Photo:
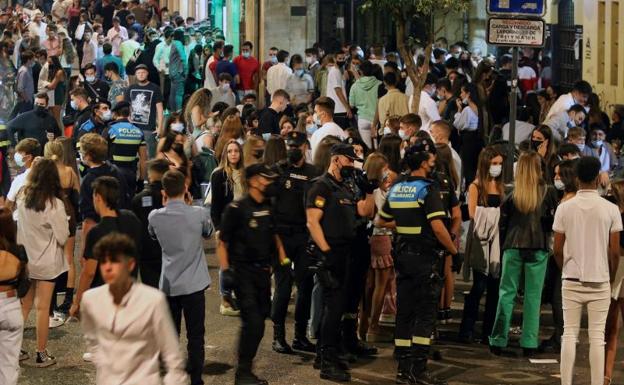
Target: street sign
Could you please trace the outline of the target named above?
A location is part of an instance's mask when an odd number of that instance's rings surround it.
[[[517,47],[543,47],[545,40],[545,21],[541,19],[522,19],[500,18],[492,17],[488,19],[487,38],[487,43],[495,45]]]
[[[546,6],[547,0],[487,0],[487,13],[491,15],[504,16],[524,16],[543,17],[546,13]]]

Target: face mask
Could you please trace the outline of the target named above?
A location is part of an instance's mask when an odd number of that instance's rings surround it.
[[[577,146],[581,152],[583,152],[585,147],[585,144],[577,144]]]
[[[464,98],[463,100],[462,98],[462,102],[464,105],[468,105],[469,104],[469,100],[468,98]]]
[[[244,139],[242,138],[238,138],[237,137],[236,142],[242,146],[244,143]]]
[[[264,149],[257,149],[259,150],[254,150],[253,155],[256,159],[260,159],[262,158],[264,153]]]
[[[225,83],[221,85],[221,89],[224,91],[228,91],[230,89],[230,85],[229,83]]]
[[[20,167],[24,167],[25,164],[22,153],[16,152],[14,155],[14,160],[17,166]]]
[[[501,175],[502,171],[502,165],[491,165],[489,169],[489,173],[491,177],[496,178]]]
[[[313,116],[314,123],[319,127],[322,125],[321,121],[317,114],[315,113]]]
[[[112,118],[112,112],[109,110],[102,112],[102,120],[106,122],[111,120]]]
[[[276,196],[278,192],[278,188],[276,184],[274,183],[272,183],[265,187],[265,188],[263,192],[263,195],[267,198],[275,197]]]
[[[242,55],[244,58],[249,58],[251,55],[251,53],[249,52],[243,52]]]
[[[85,79],[87,82],[91,83],[95,81],[95,76],[86,76]]]
[[[338,61],[336,62],[339,67],[343,67],[345,65],[345,61]]]
[[[352,178],[354,174],[355,168],[354,166],[342,166],[340,170],[340,175],[342,179]]]
[[[592,145],[596,148],[601,147],[603,145],[603,141],[601,140],[594,140],[593,142],[592,140]]]
[[[311,124],[306,125],[306,131],[308,135],[312,135],[317,129],[317,128],[316,124],[313,123]]]
[[[531,147],[534,151],[538,151],[538,148],[542,145],[543,141],[541,141],[531,140]]]
[[[304,70],[302,69],[298,69],[294,71],[295,75],[299,77],[302,77],[304,74]]]
[[[35,104],[34,110],[36,114],[41,116],[46,114],[47,108],[42,106],[36,105]]]
[[[172,150],[177,153],[180,154],[183,152],[183,144],[179,143],[173,143],[171,147]]]
[[[391,127],[385,126],[384,125],[383,133],[384,135],[388,135],[392,133],[392,132],[390,128]]]
[[[176,132],[180,132],[180,133],[184,131],[184,124],[180,123],[172,123],[170,127],[172,131]]]
[[[461,53],[457,52],[456,53],[452,53],[452,56],[457,59],[459,59],[459,58],[461,55]]]
[[[400,129],[398,133],[402,140],[406,140],[407,139],[407,135],[405,131],[401,129]]]
[[[70,103],[71,108],[75,110],[78,110],[78,107],[75,101],[76,100],[71,100]]]
[[[556,179],[555,181],[554,179],[554,186],[557,190],[562,191],[563,191],[565,187],[564,183],[560,179]]]
[[[276,64],[278,61],[276,56],[272,56],[270,59],[270,61],[274,64]]]
[[[295,164],[299,162],[300,162],[304,155],[301,149],[297,148],[293,148],[293,149],[288,150],[287,155],[288,160],[291,164]]]
[[[363,50],[359,49],[357,51],[357,55],[361,57],[364,57],[364,53]]]
[[[313,62],[313,58],[311,57],[306,56],[305,60],[308,65],[312,64]]]

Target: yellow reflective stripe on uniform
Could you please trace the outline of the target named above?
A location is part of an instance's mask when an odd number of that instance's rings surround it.
[[[409,227],[401,226],[397,226],[396,229],[398,234],[420,234],[422,230],[423,229],[419,226]]]
[[[128,162],[136,160],[136,156],[129,156],[113,155],[112,158],[115,161]]]
[[[411,208],[419,208],[420,206],[419,202],[417,201],[403,201],[405,202],[389,201],[389,206],[394,209]]]
[[[395,346],[400,347],[411,347],[411,345],[412,341],[408,339],[395,339]]]
[[[440,216],[444,216],[447,214],[443,211],[436,211],[438,212],[434,212],[427,215],[427,219],[429,219],[433,217]]]
[[[113,142],[115,144],[126,144],[133,145],[140,144],[142,140],[138,139],[114,139]]]
[[[421,345],[431,345],[431,339],[429,338],[423,337],[413,336],[412,341],[414,344]]]
[[[391,219],[394,217],[391,215],[386,213],[382,210],[380,210],[379,213],[380,216],[387,219]]]

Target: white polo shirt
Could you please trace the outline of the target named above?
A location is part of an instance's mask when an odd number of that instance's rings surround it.
[[[611,233],[623,231],[622,220],[618,207],[600,196],[596,190],[579,190],[575,197],[559,205],[554,216],[553,230],[558,233],[565,234],[564,255],[562,278],[578,279],[582,282],[604,283],[610,281],[608,258],[608,252],[609,238]]]

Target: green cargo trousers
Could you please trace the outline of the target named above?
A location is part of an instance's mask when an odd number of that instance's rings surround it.
[[[489,341],[491,346],[502,347],[507,347],[509,329],[521,277],[524,272],[524,300],[522,333],[520,344],[522,348],[537,348],[539,344],[539,330],[541,299],[549,253],[545,250],[530,250],[508,249],[504,251],[498,303],[494,325]]]

